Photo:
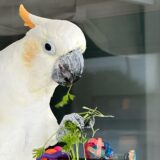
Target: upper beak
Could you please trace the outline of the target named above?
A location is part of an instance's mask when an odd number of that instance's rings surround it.
[[[62,56],[57,60],[53,70],[52,79],[61,85],[66,86],[66,85],[70,85],[77,81],[82,75],[84,66],[84,61],[83,56],[79,49],[77,49],[70,52],[65,55]]]

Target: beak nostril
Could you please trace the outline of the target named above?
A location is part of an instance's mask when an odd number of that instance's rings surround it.
[[[63,69],[62,65],[59,64],[58,66],[61,71],[63,71]]]
[[[61,64],[57,65],[59,66],[60,70],[64,70],[64,68]]]
[[[63,70],[69,71],[69,66],[66,64],[62,65],[60,64],[58,65],[60,69],[60,70],[64,71]]]

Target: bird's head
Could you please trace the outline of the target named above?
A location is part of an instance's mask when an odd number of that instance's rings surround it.
[[[29,27],[31,29],[27,33],[24,39],[24,47],[22,55],[23,61],[27,68],[32,72],[34,76],[43,80],[47,80],[48,82],[53,81],[59,84],[64,85],[69,85],[78,80],[81,76],[83,71],[84,63],[83,54],[86,48],[86,41],[83,33],[79,27],[72,23],[68,21],[64,20],[53,20],[39,17],[29,13],[21,4],[19,10],[20,15],[24,22],[24,25]]]

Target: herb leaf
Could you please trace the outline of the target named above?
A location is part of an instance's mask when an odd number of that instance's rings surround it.
[[[55,107],[58,108],[63,107],[69,103],[69,101],[73,101],[75,99],[75,95],[71,94],[70,91],[72,86],[71,85],[66,95],[63,96],[61,101],[56,104]]]
[[[69,93],[69,95],[68,95],[70,100],[73,101],[75,99],[75,95]]]
[[[36,149],[33,150],[33,158],[40,158],[43,154],[45,152],[45,148],[43,147]]]
[[[68,95],[64,95],[66,96],[63,96],[62,100],[55,105],[56,108],[62,107],[66,105],[67,104],[68,104],[69,99]]]

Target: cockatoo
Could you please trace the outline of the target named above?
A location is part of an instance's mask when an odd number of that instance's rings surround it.
[[[19,11],[20,15],[24,22],[24,25],[29,27],[30,29],[23,38],[9,46],[0,52],[0,75],[1,73],[0,82],[0,160],[32,160],[32,149],[42,146],[52,133],[57,131],[59,127],[56,119],[52,113],[49,105],[50,99],[54,91],[58,84],[67,85],[77,80],[81,75],[83,71],[84,62],[82,53],[84,53],[86,46],[86,42],[85,37],[80,28],[71,22],[64,20],[53,20],[39,17],[29,13],[24,7],[23,5],[20,5]],[[57,142],[56,138],[52,138],[52,145]]]

